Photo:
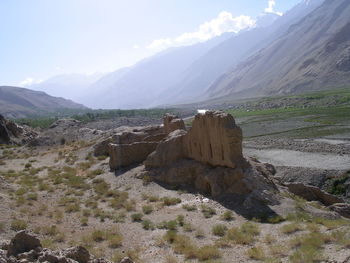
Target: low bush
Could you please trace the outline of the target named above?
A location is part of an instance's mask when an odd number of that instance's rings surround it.
[[[11,224],[10,228],[15,231],[25,230],[27,227],[27,223],[25,221],[17,219],[14,219],[11,223]]]
[[[222,237],[226,234],[227,228],[225,225],[221,224],[217,224],[212,227],[212,231],[213,235]]]

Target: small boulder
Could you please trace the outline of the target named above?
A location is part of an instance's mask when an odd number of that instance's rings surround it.
[[[64,257],[72,259],[80,263],[87,263],[90,259],[90,255],[88,251],[83,247],[81,246],[76,246],[78,247],[74,247],[66,249],[61,253],[65,256]]]
[[[8,246],[7,255],[8,257],[12,256],[16,256],[19,254],[40,248],[41,250],[42,246],[39,239],[23,230],[24,231],[19,231],[11,241],[9,245]]]

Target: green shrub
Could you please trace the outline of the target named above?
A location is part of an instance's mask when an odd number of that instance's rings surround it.
[[[298,231],[301,231],[303,229],[301,225],[297,223],[294,222],[294,223],[287,224],[281,227],[281,229],[282,233],[286,234],[290,234],[294,233]]]
[[[142,220],[143,215],[140,213],[135,213],[131,215],[131,218],[133,222],[141,222]]]
[[[142,208],[144,214],[149,214],[153,212],[153,207],[150,205],[144,205]]]
[[[143,220],[142,223],[143,229],[148,230],[154,230],[155,228],[155,226],[153,222],[147,219],[145,220]]]
[[[162,201],[165,206],[171,206],[176,205],[180,203],[181,203],[181,199],[180,198],[172,197],[164,197],[160,199],[162,200]]]
[[[225,221],[232,221],[234,219],[233,214],[233,212],[229,210],[225,211],[221,216],[221,219]]]
[[[201,211],[203,214],[205,218],[210,218],[216,214],[216,210],[215,209],[205,205],[201,205]]]
[[[97,242],[101,242],[107,239],[106,234],[104,231],[100,230],[96,230],[92,232],[91,237],[93,241]]]
[[[108,237],[108,246],[111,248],[117,248],[121,246],[122,246],[122,244],[123,236],[120,234],[119,233],[115,233]]]
[[[197,209],[196,205],[193,205],[185,204],[181,207],[187,211],[192,212],[192,211],[196,211]]]
[[[252,223],[248,222],[247,222],[238,227],[234,227],[228,230],[226,236],[229,240],[231,240],[236,243],[245,245],[253,243],[255,241],[255,237],[259,235],[260,233],[258,226]]]
[[[180,226],[184,226],[185,222],[184,217],[183,215],[178,215],[177,217],[177,221],[179,225]]]
[[[206,261],[213,260],[217,259],[221,257],[221,254],[217,247],[208,245],[206,246],[204,246],[198,249],[196,255],[199,261]]]
[[[225,225],[219,224],[217,224],[212,227],[212,231],[213,235],[219,236],[221,237],[225,235],[227,230],[227,227]]]
[[[17,219],[14,219],[11,223],[11,224],[10,228],[15,231],[25,230],[27,227],[27,223],[25,221]]]
[[[265,259],[266,257],[264,251],[261,247],[253,247],[249,249],[248,248],[247,255],[250,259],[256,260],[260,260],[261,261]]]

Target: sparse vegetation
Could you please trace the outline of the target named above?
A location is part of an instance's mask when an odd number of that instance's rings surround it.
[[[25,230],[27,227],[27,223],[25,221],[18,219],[14,219],[13,221],[12,219],[11,225],[12,226],[10,226],[12,230],[16,231]]]
[[[227,230],[227,227],[225,225],[219,224],[217,224],[212,227],[212,231],[213,235],[219,236],[221,237],[225,235]]]
[[[215,209],[210,207],[206,205],[201,205],[201,211],[203,214],[205,218],[210,218],[216,214],[216,210]]]

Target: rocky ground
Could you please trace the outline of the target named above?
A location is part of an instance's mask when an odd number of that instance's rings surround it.
[[[41,241],[43,247],[54,250],[80,245],[88,249],[95,258],[103,257],[117,263],[126,256],[137,262],[265,262],[350,262],[350,240],[349,221],[330,211],[318,202],[309,202],[286,191],[282,191],[277,195],[282,204],[271,207],[281,215],[264,220],[260,218],[249,218],[238,209],[230,209],[223,200],[211,198],[195,192],[187,192],[182,189],[172,189],[151,181],[148,177],[142,176],[143,164],[110,172],[109,158],[105,156],[94,157],[93,153],[95,144],[117,131],[100,131],[97,126],[85,127],[73,121],[66,121],[44,133],[32,146],[2,146],[0,164],[0,239],[10,240],[18,230],[26,229],[34,233]],[[322,169],[284,166],[277,167],[276,182],[296,181],[301,180],[321,187],[325,186],[324,179],[344,171],[326,172]],[[312,146],[320,143],[311,140],[309,147],[298,141],[290,141],[271,138],[264,140],[256,139],[244,142],[246,147],[261,149],[277,148],[300,151],[305,147],[307,152],[312,152]],[[347,145],[337,146],[326,147],[328,153],[346,155],[348,150]],[[314,151],[318,152],[323,146],[317,146]]]

